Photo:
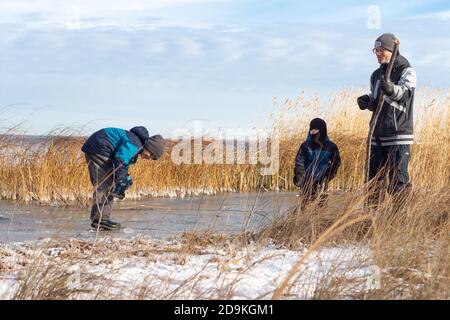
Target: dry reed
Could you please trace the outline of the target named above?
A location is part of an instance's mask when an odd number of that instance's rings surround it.
[[[331,189],[356,190],[362,186],[365,141],[368,130],[369,112],[359,110],[355,102],[362,90],[348,89],[332,95],[328,102],[322,102],[318,96],[305,97],[303,93],[295,99],[288,99],[272,118],[275,128],[279,129],[280,143],[279,171],[271,176],[262,177],[258,165],[242,164],[229,165],[225,164],[187,164],[175,165],[171,160],[171,149],[175,142],[170,142],[166,153],[161,161],[140,161],[130,170],[135,182],[127,195],[129,199],[147,195],[160,196],[182,196],[188,194],[214,193],[228,191],[239,191],[244,192],[256,190],[292,190],[293,163],[297,149],[306,136],[309,121],[314,117],[321,116],[328,122],[330,138],[338,145],[341,152],[342,165],[336,178],[331,185]],[[76,137],[68,128],[53,132],[38,142],[27,142],[24,136],[4,135],[0,137],[0,198],[27,201],[56,202],[63,204],[72,201],[85,205],[91,196],[92,187],[89,182],[85,161],[80,149],[85,138]],[[450,103],[450,93],[435,89],[422,89],[418,94],[415,106],[415,143],[412,147],[410,167],[411,180],[415,187],[429,189],[438,189],[448,185],[450,177],[450,115],[448,111]]]

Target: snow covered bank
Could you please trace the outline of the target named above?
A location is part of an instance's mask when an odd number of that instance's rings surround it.
[[[187,244],[177,240],[161,241],[146,239],[117,240],[105,239],[95,243],[72,239],[61,243],[50,240],[30,243],[16,243],[0,247],[0,299],[25,298],[82,299],[270,299],[273,292],[305,251],[293,251],[268,243],[263,246],[254,243],[238,245],[226,239],[216,244],[202,245]],[[354,246],[324,248],[311,255],[302,267],[292,287],[285,291],[287,299],[305,299],[335,297],[342,298],[360,297],[368,288],[367,283],[376,278],[376,269],[371,266],[367,248]]]

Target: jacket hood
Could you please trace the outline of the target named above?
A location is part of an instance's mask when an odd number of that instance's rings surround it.
[[[393,70],[400,68],[400,69],[404,69],[410,67],[412,67],[411,66],[408,60],[403,56],[399,53],[398,53],[396,58],[394,62]],[[388,65],[388,63],[386,63],[381,66],[383,72],[387,69]]]
[[[408,60],[403,56],[399,53],[397,56],[396,60],[394,62],[394,67],[396,68],[401,67],[399,68],[404,68],[411,67],[411,66]]]
[[[143,146],[144,145],[145,145],[146,140],[149,138],[149,134],[148,131],[145,127],[141,126],[137,126],[130,129],[130,132],[136,135],[140,140]]]

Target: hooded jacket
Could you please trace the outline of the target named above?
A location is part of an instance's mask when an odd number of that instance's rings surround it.
[[[104,128],[92,134],[86,141],[82,147],[82,151],[88,155],[102,155],[110,160],[106,163],[97,163],[101,166],[111,166],[115,169],[114,176],[114,181],[120,181],[125,180],[128,174],[129,165],[136,163],[138,154],[141,152],[146,141],[149,137],[148,130],[144,127],[140,126],[132,128],[130,131],[118,128]]]
[[[341,162],[338,147],[331,141],[329,139],[325,131],[324,135],[321,140],[323,141],[323,146],[322,148],[314,143],[311,134],[308,134],[307,140],[303,143],[301,145],[296,156],[294,174],[295,176],[310,180],[316,183],[322,183],[326,178],[329,182],[336,174]]]
[[[413,143],[413,108],[414,96],[416,85],[416,74],[406,58],[398,54],[393,66],[391,76],[391,80],[394,85],[394,92],[392,96],[385,95],[385,100],[377,122],[371,144],[377,146],[407,145]],[[370,101],[368,110],[375,111],[380,95],[380,85],[381,77],[385,74],[388,64],[383,64],[371,74],[370,85],[370,91],[369,95]],[[373,122],[375,113],[373,113],[371,123]]]

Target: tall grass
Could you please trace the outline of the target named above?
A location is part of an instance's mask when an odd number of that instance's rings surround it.
[[[280,137],[280,170],[272,176],[261,176],[258,165],[244,164],[239,165],[213,164],[175,165],[171,160],[171,149],[175,141],[168,144],[166,155],[159,161],[140,161],[130,170],[135,182],[127,195],[130,198],[148,195],[163,196],[182,196],[188,193],[214,193],[224,191],[281,190],[293,190],[292,178],[294,157],[299,146],[305,139],[309,122],[314,117],[321,116],[327,121],[329,136],[339,147],[343,164],[331,185],[331,189],[356,190],[363,184],[363,165],[370,112],[360,111],[356,104],[356,97],[363,91],[355,89],[346,89],[332,95],[328,101],[323,101],[316,95],[307,96],[303,93],[295,99],[289,99],[278,108],[276,113],[272,116],[273,130],[277,129]],[[4,135],[0,137],[0,197],[25,201],[58,202],[77,201],[85,204],[91,195],[92,187],[89,182],[88,174],[84,157],[80,150],[85,138],[75,136],[70,130],[64,129],[50,134],[44,139],[45,143],[30,143],[18,136]],[[415,188],[438,189],[448,185],[450,178],[450,115],[448,111],[450,104],[450,92],[434,89],[422,89],[418,94],[415,105],[415,143],[411,148],[410,177]]]
[[[314,295],[317,299],[347,298],[370,299],[450,299],[450,222],[449,218],[450,196],[448,189],[450,177],[450,92],[423,88],[417,96],[415,107],[415,143],[411,150],[410,175],[414,188],[412,194],[394,198],[385,194],[378,206],[370,209],[364,206],[368,198],[367,186],[363,184],[363,165],[370,113],[358,110],[355,101],[361,90],[348,89],[335,94],[325,103],[314,95],[307,97],[303,94],[284,103],[272,119],[280,134],[280,169],[274,176],[261,177],[257,166],[245,165],[175,165],[170,158],[171,142],[162,161],[152,162],[139,161],[131,170],[135,183],[128,196],[150,195],[181,195],[188,193],[264,190],[294,190],[292,183],[293,163],[299,144],[305,139],[309,121],[318,115],[327,121],[330,138],[337,144],[341,152],[342,164],[325,205],[316,200],[287,212],[281,212],[256,234],[243,233],[230,239],[219,235],[201,234],[187,234],[181,246],[164,248],[164,253],[174,249],[178,263],[184,264],[187,257],[209,246],[226,247],[227,256],[234,257],[236,251],[254,241],[262,245],[271,243],[299,251],[299,259],[288,274],[269,295],[275,298],[289,298],[302,285],[299,274],[308,257],[325,247],[352,246],[368,252],[370,263],[379,270],[380,286],[371,290],[360,290],[364,277],[345,277],[338,265],[318,280]],[[84,204],[92,193],[84,158],[80,151],[84,139],[63,131],[50,134],[42,144],[33,144],[17,136],[3,135],[0,139],[0,196],[7,199],[66,202],[74,200]],[[145,258],[150,263],[161,252],[152,243],[128,241],[123,245],[109,247],[76,240],[68,243],[63,257],[67,266],[60,261],[43,261],[38,252],[25,269],[14,299],[38,299],[42,298],[67,299],[85,291],[77,287],[67,287],[67,283],[72,274],[69,266],[102,256],[121,258],[129,254]],[[201,270],[172,290],[163,290],[153,283],[154,279],[143,279],[132,298],[177,298],[194,289],[202,278]],[[231,298],[237,284],[239,280],[227,282],[212,294],[198,293],[195,298]],[[109,278],[100,280],[91,275],[80,279],[83,286],[93,283],[99,284],[101,290],[109,286]],[[227,274],[221,271],[216,283],[220,283]],[[252,254],[249,250],[247,260],[251,261]],[[231,266],[223,264],[224,271]],[[94,294],[91,298],[102,297]]]
[[[361,298],[372,299],[450,299],[450,195],[447,187],[439,190],[427,191],[419,190],[407,195],[396,197],[386,196],[378,206],[369,210],[364,205],[367,199],[368,193],[362,190],[352,193],[332,194],[324,206],[318,200],[293,210],[289,214],[281,216],[261,230],[257,236],[258,240],[268,239],[291,248],[301,248],[305,246],[309,249],[293,267],[290,274],[274,293],[274,298],[282,298],[295,284],[295,278],[300,268],[309,255],[323,247],[343,245],[351,246],[356,245],[365,247],[369,250],[372,263],[380,272],[380,287]],[[326,298],[341,298],[348,287],[348,282],[341,283],[331,275],[328,284],[325,288]]]

